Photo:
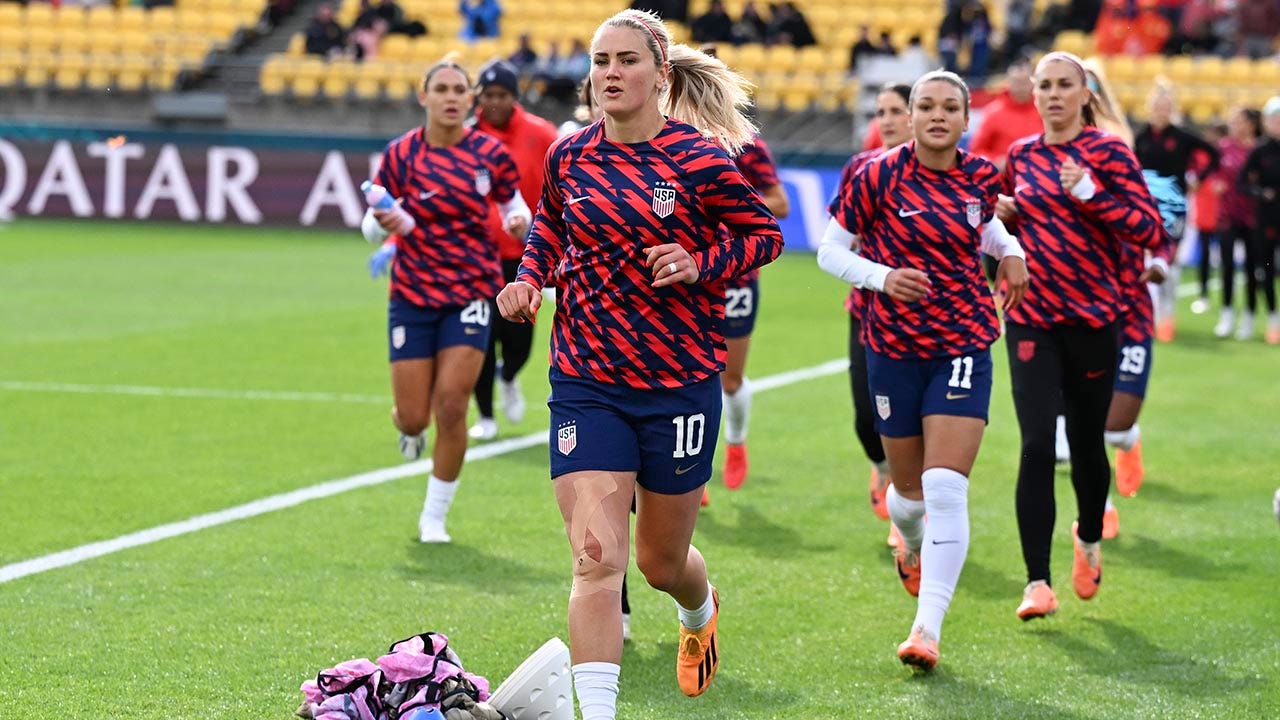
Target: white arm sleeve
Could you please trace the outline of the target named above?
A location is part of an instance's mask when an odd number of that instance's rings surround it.
[[[370,207],[366,212],[361,223],[361,231],[366,240],[372,244],[376,245],[380,245],[389,237],[390,233],[381,226],[373,215],[373,211]]]
[[[856,237],[841,226],[836,220],[832,219],[829,223],[817,252],[818,265],[826,272],[859,288],[877,291],[883,291],[885,279],[892,269],[864,258],[851,249]]]
[[[530,209],[525,202],[518,191],[509,202],[499,204],[499,209],[502,214],[504,219],[504,223],[508,223],[515,218],[521,218],[528,222],[532,222],[532,215]]]
[[[1001,220],[997,217],[994,218],[984,226],[982,232],[982,252],[998,260],[1011,256],[1025,259],[1025,254],[1016,238],[1010,234]]]

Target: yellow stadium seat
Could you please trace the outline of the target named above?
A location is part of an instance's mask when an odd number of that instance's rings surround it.
[[[769,72],[790,73],[795,71],[798,66],[798,51],[791,45],[777,45],[767,49],[766,54],[766,63],[765,67]]]
[[[355,96],[363,100],[374,100],[379,98],[382,93],[382,82],[376,78],[362,77],[356,80],[352,86],[352,90]]]
[[[26,47],[26,36],[22,29],[15,26],[0,25],[0,51],[10,51],[17,53]]]
[[[50,4],[42,3],[29,3],[26,8],[24,22],[29,26],[50,27],[55,24],[55,15],[57,11]]]
[[[380,57],[397,60],[403,60],[411,57],[411,38],[403,35],[388,35],[381,40],[378,49],[378,53]]]
[[[778,108],[781,103],[781,95],[775,90],[767,90],[762,88],[755,93],[755,105],[762,110],[773,110]]]
[[[1171,81],[1178,85],[1186,84],[1195,80],[1197,73],[1197,61],[1190,56],[1181,55],[1170,58],[1164,65],[1164,72]]]
[[[224,12],[212,12],[208,14],[208,31],[217,41],[225,41],[229,39],[241,25],[239,18],[235,14]]]
[[[155,47],[150,34],[143,31],[132,30],[130,31],[121,31],[117,34],[119,39],[119,46],[122,52],[149,55],[154,51]]]
[[[53,81],[55,87],[61,90],[78,90],[82,86],[87,66],[87,62],[85,56],[78,54],[61,54],[58,60],[58,66],[54,73]]]
[[[148,17],[148,29],[154,32],[173,33],[177,28],[177,21],[178,17],[174,8],[168,7],[157,7],[150,10]]]
[[[85,26],[87,30],[115,30],[117,23],[117,12],[115,8],[110,5],[97,5],[85,9]]]
[[[1220,85],[1223,81],[1225,76],[1225,70],[1223,61],[1220,57],[1212,55],[1198,57],[1195,67],[1195,71],[1192,81],[1203,85],[1214,86]]]
[[[398,100],[412,97],[416,94],[418,85],[416,81],[403,78],[404,77],[397,77],[387,81],[386,86],[386,95],[389,99]]]
[[[111,87],[119,69],[119,56],[113,55],[94,54],[89,56],[89,65],[85,77],[85,84],[89,87],[95,89],[106,89]]]
[[[23,17],[22,7],[14,3],[0,3],[0,28],[17,28],[22,21]]]
[[[340,99],[345,98],[350,88],[350,84],[347,78],[334,75],[323,77],[321,84],[321,90],[324,97],[332,99]]]
[[[88,52],[91,46],[90,42],[91,38],[87,33],[79,32],[74,33],[64,33],[60,38],[60,45],[59,50],[63,53],[74,52],[82,53]]]
[[[60,39],[58,32],[50,26],[28,26],[26,30],[26,40],[25,45],[29,52],[50,52],[57,47]]]
[[[299,57],[305,54],[305,47],[306,39],[304,33],[296,33],[291,36],[287,51],[289,56]]]
[[[1150,55],[1136,59],[1137,73],[1137,80],[1141,83],[1145,84],[1149,87],[1154,84],[1157,77],[1166,74],[1165,64],[1165,60],[1162,56],[1156,55]]]
[[[127,6],[120,9],[117,14],[116,26],[122,30],[144,30],[147,25],[147,11],[138,6]]]
[[[39,52],[26,55],[26,65],[23,72],[23,83],[28,87],[34,88],[47,86],[57,63],[56,57],[49,53]]]
[[[194,10],[178,7],[176,15],[177,32],[184,33],[206,34],[209,30],[209,14],[202,10]]]
[[[64,4],[55,14],[54,21],[54,25],[58,28],[60,32],[67,33],[78,32],[83,29],[85,22],[86,14],[83,8],[76,6],[69,6]]]

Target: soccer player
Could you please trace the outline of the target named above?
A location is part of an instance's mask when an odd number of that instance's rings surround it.
[[[718,668],[718,596],[710,584],[703,556],[690,542],[719,433],[721,402],[719,379],[726,353],[719,325],[725,301],[723,282],[774,260],[783,248],[776,220],[728,155],[750,142],[754,130],[741,111],[749,101],[746,81],[715,59],[673,41],[660,19],[649,13],[626,9],[602,23],[591,43],[590,87],[604,119],[559,140],[548,154],[544,192],[516,282],[507,285],[497,299],[504,318],[535,320],[545,279],[564,260],[551,344],[551,474],[575,563],[568,612],[575,689],[584,720],[615,719],[622,641],[619,592],[629,556],[629,508],[636,501],[636,561],[650,585],[673,596],[681,622],[676,667],[680,690],[692,697],[706,692]]]
[[[543,180],[542,165],[546,152],[557,137],[556,127],[548,121],[527,111],[517,101],[519,80],[516,71],[506,62],[497,59],[480,69],[477,82],[478,101],[473,127],[498,139],[512,156],[520,175],[520,194],[528,206],[535,206],[541,194]],[[486,440],[496,438],[497,430],[493,404],[495,374],[504,415],[510,423],[519,423],[524,416],[525,402],[516,377],[529,358],[533,340],[533,330],[531,324],[510,322],[495,316],[488,349],[475,392],[480,417],[468,433],[472,438]],[[505,283],[513,281],[523,252],[524,238],[509,234],[495,208],[490,214],[488,224],[490,236],[498,245]],[[497,344],[502,346],[502,362],[497,361]]]
[[[1261,115],[1257,109],[1238,107],[1229,116],[1227,136],[1219,142],[1221,158],[1217,179],[1225,186],[1221,201],[1220,221],[1217,234],[1222,287],[1222,305],[1218,322],[1214,329],[1215,336],[1223,340],[1232,334],[1236,322],[1233,305],[1235,285],[1235,249],[1238,243],[1246,248],[1245,261],[1252,260],[1250,245],[1256,218],[1254,200],[1244,189],[1240,176],[1248,156],[1262,136]],[[1256,307],[1256,294],[1247,291],[1243,328],[1252,333],[1252,317]],[[1255,268],[1247,261],[1245,267],[1246,289],[1251,287],[1250,282],[1256,283]]]
[[[1138,419],[1144,400],[1153,362],[1155,324],[1154,305],[1148,283],[1161,284],[1168,278],[1172,238],[1166,234],[1164,242],[1151,253],[1132,243],[1122,244],[1120,289],[1125,307],[1117,319],[1119,346],[1116,377],[1105,427],[1105,442],[1116,450],[1116,487],[1122,496],[1133,497],[1142,484],[1144,473]],[[1093,126],[1131,142],[1133,137],[1126,120],[1113,101],[1114,96],[1099,68],[1091,62],[1085,62],[1086,85],[1096,100]],[[1114,539],[1119,532],[1119,514],[1108,494],[1104,513],[1102,539]]]
[[[1164,81],[1157,81],[1148,100],[1149,124],[1137,133],[1134,139],[1134,153],[1145,172],[1152,195],[1158,199],[1166,226],[1175,243],[1174,258],[1184,230],[1187,192],[1198,187],[1198,176],[1193,170],[1193,154],[1202,152],[1209,161],[1200,175],[1211,175],[1217,168],[1220,158],[1219,150],[1198,136],[1176,125],[1179,109],[1172,87]],[[1172,342],[1176,330],[1174,316],[1178,275],[1176,262],[1171,269],[1172,282],[1161,285],[1157,309],[1157,338],[1162,342]]]
[[[854,424],[855,434],[872,464],[869,482],[869,499],[872,510],[883,520],[890,519],[885,496],[892,477],[881,439],[876,430],[873,409],[868,388],[866,350],[861,341],[863,298],[869,292],[853,286],[845,302],[850,321],[849,342],[849,375],[854,408]],[[883,145],[854,155],[844,165],[835,195],[829,203],[828,211],[833,217],[837,211],[842,188],[849,187],[855,175],[869,161],[911,139],[911,129],[908,103],[912,86],[904,84],[886,84],[876,97],[875,120]],[[890,544],[895,544],[898,534],[890,530]]]
[[[1259,284],[1267,302],[1269,318],[1265,339],[1268,344],[1280,344],[1280,315],[1277,311],[1275,283],[1275,259],[1277,244],[1280,240],[1280,95],[1269,99],[1262,109],[1262,119],[1265,136],[1250,153],[1242,171],[1241,182],[1256,199],[1254,232],[1250,248],[1253,261],[1250,266],[1255,268],[1254,283],[1246,288],[1248,305],[1252,306]],[[1249,339],[1253,332],[1253,319],[1250,313],[1242,319],[1237,339]]]
[[[1016,224],[1035,281],[1024,301],[1005,316],[1013,396],[1022,438],[1016,502],[1022,548],[1029,581],[1016,614],[1024,620],[1056,612],[1058,602],[1051,588],[1049,564],[1054,517],[1054,426],[1058,397],[1064,404],[1072,457],[1071,475],[1078,502],[1078,527],[1074,528],[1073,585],[1081,599],[1093,598],[1101,582],[1101,534],[1110,470],[1103,437],[1114,386],[1118,348],[1116,323],[1122,298],[1125,241],[1154,249],[1164,240],[1162,221],[1132,150],[1118,137],[1095,128],[1097,101],[1087,86],[1086,72],[1077,56],[1056,51],[1045,56],[1036,67],[1034,94],[1045,123],[1045,134],[1020,141],[1010,151],[1004,177],[1006,192],[997,205],[999,217]]]
[[[370,242],[382,242],[393,232],[398,238],[391,274],[388,325],[391,376],[394,399],[392,421],[400,432],[400,449],[407,461],[419,458],[425,445],[424,431],[434,416],[436,427],[433,466],[418,527],[421,542],[449,543],[445,520],[455,494],[467,444],[466,412],[488,345],[491,307],[488,300],[502,287],[498,253],[485,226],[490,203],[498,202],[508,233],[523,238],[532,216],[519,194],[519,176],[513,160],[497,139],[464,125],[473,98],[466,70],[446,59],[428,69],[418,95],[426,114],[426,123],[391,142],[384,151],[375,181],[399,200],[397,209],[368,211],[361,229]]]
[[[909,105],[914,141],[869,162],[843,191],[817,254],[822,269],[863,289],[875,291],[866,300],[862,333],[866,349],[870,391],[875,397],[878,429],[892,470],[893,485],[887,497],[890,515],[903,536],[896,563],[906,589],[920,599],[910,635],[897,649],[901,661],[927,670],[936,666],[941,627],[967,554],[969,535],[967,504],[968,480],[986,425],[992,380],[991,343],[1001,334],[994,300],[983,273],[979,249],[1000,259],[996,287],[1005,287],[1004,310],[1017,306],[1029,280],[1020,246],[993,214],[1000,184],[1000,172],[992,163],[957,149],[969,117],[969,90],[955,73],[935,71],[920,77],[912,88]]]

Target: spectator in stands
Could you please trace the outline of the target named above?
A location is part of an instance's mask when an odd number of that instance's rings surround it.
[[[391,34],[401,34],[413,37],[421,36],[427,33],[427,28],[422,22],[408,19],[401,7],[393,0],[380,0],[376,6],[370,3],[366,11],[357,18],[357,26],[363,24],[367,25],[372,24],[373,17],[380,18],[386,22]]]
[[[296,9],[296,0],[269,0],[260,17],[258,29],[259,34],[265,34],[277,27],[282,20]]]
[[[766,30],[766,43],[771,44],[789,44],[799,48],[816,44],[816,39],[803,13],[789,0],[785,0],[774,5],[771,19]]]
[[[1165,54],[1170,55],[1214,52],[1219,42],[1214,33],[1214,25],[1222,15],[1216,0],[1189,0],[1182,13],[1176,29],[1164,49]]]
[[[1021,56],[1011,62],[1007,71],[1007,87],[1001,95],[986,106],[970,147],[969,151],[990,161],[1003,170],[1010,146],[1019,139],[1044,132],[1043,121],[1034,103],[1032,78],[1033,66],[1029,57]]]
[[[972,85],[980,85],[984,83],[987,74],[990,54],[990,41],[992,26],[985,8],[980,2],[974,2],[972,6],[972,15],[969,21],[967,38],[970,49],[970,60],[966,78],[968,83]]]
[[[479,38],[492,38],[500,36],[500,19],[503,12],[498,0],[459,0],[459,11],[463,18],[462,37],[469,42],[473,41]]]
[[[688,0],[633,0],[630,4],[630,8],[654,13],[665,20],[683,23],[688,21]]]
[[[937,68],[939,63],[924,48],[922,38],[918,35],[914,35],[909,38],[907,45],[898,56],[898,64],[902,77],[917,78]]]
[[[530,35],[526,33],[520,36],[518,48],[509,56],[508,61],[517,71],[519,75],[524,76],[533,74],[537,67],[539,59],[538,53],[532,48]]]
[[[876,55],[880,53],[879,49],[871,42],[869,26],[863,25],[860,29],[860,34],[858,39],[852,47],[850,53],[849,70],[851,73],[856,72],[859,59],[863,57]]]
[[[1005,14],[1005,26],[1006,38],[1002,49],[1004,58],[1008,59],[1017,58],[1030,40],[1034,10],[1034,0],[1010,0]]]
[[[333,6],[328,3],[323,3],[316,8],[313,18],[307,28],[306,35],[305,49],[307,53],[332,58],[343,54],[347,43],[346,31],[335,21]]]
[[[1237,54],[1246,55],[1254,60],[1275,55],[1274,45],[1277,35],[1280,35],[1280,0],[1239,0],[1237,7],[1239,34],[1239,44]]]
[[[374,18],[367,26],[361,27],[357,24],[350,33],[350,44],[355,60],[361,62],[372,60],[377,56],[381,40],[387,35],[389,27],[386,21],[381,18]]]
[[[892,41],[891,33],[887,31],[881,31],[879,38],[879,42],[876,47],[881,54],[896,56],[898,52]]]
[[[744,6],[741,16],[734,24],[732,30],[732,42],[736,45],[764,42],[767,32],[768,24],[761,15],[754,0],[749,0]]]
[[[722,0],[712,0],[708,12],[694,20],[691,27],[691,37],[695,42],[704,43],[729,42],[732,37],[733,21],[725,9]]]
[[[541,92],[552,97],[565,104],[571,104],[577,95],[577,88],[590,69],[590,57],[584,44],[579,40],[574,40],[570,54],[566,55],[562,54],[558,43],[552,43],[547,54],[542,59],[533,78],[541,85]]]

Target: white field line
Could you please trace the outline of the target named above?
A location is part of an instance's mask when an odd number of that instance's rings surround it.
[[[299,505],[303,503],[430,472],[433,461],[426,459],[329,481],[222,510],[84,545],[0,567],[0,584],[56,569],[73,565],[102,556],[250,518]],[[845,371],[849,365],[846,359],[837,359],[817,365],[761,378],[752,382],[753,389],[761,392]],[[502,455],[546,443],[549,431],[545,429],[526,435],[474,447],[467,450],[466,461],[473,462]]]

